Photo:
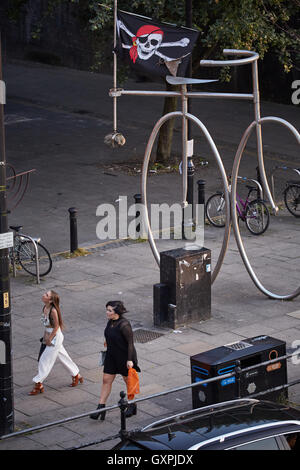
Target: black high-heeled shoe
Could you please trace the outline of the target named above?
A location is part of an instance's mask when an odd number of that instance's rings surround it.
[[[100,420],[103,421],[105,420],[106,411],[101,411],[103,412],[95,413],[89,416],[92,419],[97,420],[100,416]],[[106,405],[104,404],[98,404],[97,409],[105,408]]]
[[[125,413],[126,418],[128,418],[132,416],[137,414],[137,407],[136,403],[132,403],[134,404],[129,404],[127,409]]]

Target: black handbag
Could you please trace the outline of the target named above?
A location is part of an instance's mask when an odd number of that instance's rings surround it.
[[[46,344],[43,343],[43,337],[41,338],[40,339],[41,344],[39,353],[38,357],[38,361],[39,361],[42,354],[46,347]]]

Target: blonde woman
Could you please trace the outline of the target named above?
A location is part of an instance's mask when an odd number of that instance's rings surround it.
[[[58,294],[51,289],[43,294],[42,299],[44,306],[41,320],[45,328],[43,340],[43,350],[39,356],[38,369],[38,373],[33,379],[35,386],[29,395],[36,395],[44,392],[44,388],[43,383],[51,371],[57,359],[58,358],[72,376],[72,382],[69,386],[74,387],[83,382],[83,379],[79,373],[79,370],[77,366],[72,360],[63,346],[63,341],[64,337],[62,333],[63,325],[61,311],[59,306],[60,302]]]

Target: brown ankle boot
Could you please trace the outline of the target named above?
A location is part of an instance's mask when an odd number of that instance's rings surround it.
[[[76,376],[72,376],[72,384],[70,384],[70,387],[76,387],[80,381],[81,384],[82,382],[83,384],[83,377],[78,374]]]
[[[44,392],[44,388],[42,383],[38,382],[39,383],[36,383],[33,389],[28,395],[36,395],[40,393],[43,393]]]

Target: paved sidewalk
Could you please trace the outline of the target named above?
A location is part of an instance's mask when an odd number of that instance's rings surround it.
[[[96,208],[102,202],[113,202],[122,194],[132,198],[139,190],[139,177],[114,166],[110,170],[102,165],[140,159],[153,122],[159,117],[161,104],[153,100],[143,108],[142,121],[138,122],[139,102],[133,100],[120,109],[120,126],[128,132],[128,146],[115,153],[103,146],[103,136],[111,130],[111,103],[106,96],[111,85],[109,77],[51,67],[13,63],[6,66],[8,99],[7,110],[7,158],[19,171],[35,167],[37,171],[22,203],[10,216],[10,223],[21,222],[26,233],[39,233],[53,255],[54,261],[52,272],[38,284],[23,271],[18,271],[15,279],[11,278],[15,428],[19,430],[91,411],[97,406],[102,373],[98,365],[98,356],[103,344],[103,331],[106,323],[105,302],[117,298],[122,299],[129,310],[128,316],[135,330],[142,329],[162,334],[154,340],[136,344],[141,370],[141,397],[191,383],[189,356],[209,349],[257,335],[269,335],[286,341],[290,351],[294,340],[300,340],[300,297],[288,302],[268,299],[254,285],[243,264],[232,233],[224,263],[212,289],[212,319],[173,330],[153,327],[153,284],[159,282],[159,272],[148,243],[125,241],[102,243],[96,236]],[[277,217],[273,217],[266,233],[260,237],[251,236],[241,221],[241,233],[254,270],[263,284],[274,293],[287,294],[299,286],[299,221],[282,209]],[[42,292],[53,288],[60,293],[65,324],[65,347],[80,368],[85,383],[74,389],[68,387],[70,380],[58,362],[45,382],[45,393],[34,397],[28,395],[35,374],[41,333],[40,317]],[[118,433],[120,426],[119,410],[112,410],[104,422],[93,421],[87,417],[24,436],[0,441],[0,449],[65,449]],[[231,106],[218,104],[200,109],[215,135],[228,172],[243,129],[253,119],[247,103],[235,103]],[[191,390],[139,403],[137,415],[127,421],[128,429],[136,428],[176,411],[187,409],[191,406]],[[269,170],[280,162],[299,166],[299,149],[285,132],[269,130],[266,164]],[[151,176],[148,187],[154,201],[169,202],[178,199],[180,176],[172,173]],[[69,249],[68,216],[67,209],[72,206],[78,207],[79,245],[87,248],[89,255],[69,259],[57,254]],[[221,246],[223,230],[205,226],[205,247],[211,249],[214,268]],[[266,113],[284,117],[300,129],[298,108],[265,103]],[[219,183],[215,164],[210,157],[208,167],[196,172],[195,179],[204,178],[207,183],[207,195],[217,188]],[[244,174],[255,176],[254,146],[252,142],[245,156]],[[114,384],[108,405],[116,404],[124,383],[119,377]],[[159,252],[183,245],[181,240],[157,240]],[[299,367],[288,360],[288,380],[299,378]],[[289,399],[300,406],[299,385],[290,389]],[[206,145],[197,137],[201,155],[206,156]],[[92,448],[111,448],[112,441]],[[134,117],[129,108],[137,110]]]
[[[194,354],[226,344],[259,335],[268,335],[286,341],[289,349],[294,341],[300,338],[300,298],[290,302],[270,300],[258,291],[248,276],[232,239],[223,267],[212,288],[212,315],[210,320],[194,323],[176,330],[153,328],[153,309],[152,290],[153,284],[159,282],[159,271],[155,263],[148,243],[124,243],[117,247],[94,248],[88,256],[69,259],[56,257],[52,272],[38,286],[21,271],[12,282],[12,321],[13,327],[15,406],[16,429],[22,429],[80,414],[93,410],[98,400],[102,371],[98,366],[98,356],[103,344],[103,331],[106,323],[105,314],[105,304],[108,299],[121,298],[129,310],[128,316],[135,330],[141,329],[158,332],[163,335],[149,342],[136,344],[141,370],[141,397],[191,383],[189,357]],[[85,382],[74,390],[68,387],[70,380],[60,363],[56,365],[45,382],[45,393],[36,397],[27,396],[37,365],[36,357],[39,349],[41,296],[44,290],[53,288],[60,293],[64,318],[67,327],[65,333],[65,346],[79,366]],[[65,449],[112,435],[119,431],[120,423],[119,410],[109,412],[104,423],[92,421],[87,417],[24,436],[0,442],[0,449]],[[271,234],[256,238],[244,233],[250,251],[264,252],[264,263],[258,260],[253,264],[258,273],[265,272],[264,282],[284,292],[288,284],[291,288],[297,286],[295,276],[297,264],[293,259],[282,256],[268,244]],[[172,413],[191,407],[191,390],[139,403],[137,416],[127,421],[128,429],[135,428]],[[220,246],[220,234],[215,233],[218,229],[207,227],[206,245],[216,254]],[[116,380],[108,405],[116,404],[119,399],[119,392],[125,388],[120,378]],[[291,381],[299,377],[299,367],[288,360],[288,376]],[[299,385],[290,389],[290,400],[300,406]],[[294,245],[290,252],[298,253],[297,240],[288,240],[289,234],[277,244]],[[160,251],[179,245],[179,241],[159,241]],[[113,445],[109,442],[95,447],[103,449]]]

